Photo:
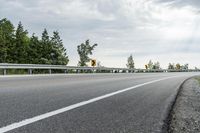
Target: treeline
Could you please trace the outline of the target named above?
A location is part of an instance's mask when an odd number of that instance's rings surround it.
[[[151,69],[149,70],[154,69],[161,69],[160,64],[158,61],[153,63],[151,59],[148,63],[148,64],[145,65],[145,69]],[[134,56],[130,55],[127,60],[127,65],[126,63],[127,68],[132,69],[136,68],[135,67],[135,64],[133,58],[133,57]]]
[[[69,61],[67,54],[66,48],[64,47],[62,39],[61,39],[58,31],[54,31],[51,37],[49,35],[46,29],[42,32],[41,37],[39,37],[34,34],[31,36],[28,35],[28,31],[24,29],[24,28],[21,22],[20,21],[16,29],[13,24],[8,20],[5,18],[0,20],[0,63],[7,63],[30,64],[38,64],[61,65],[67,65]],[[78,66],[87,66],[87,63],[92,59],[88,56],[93,54],[93,50],[98,44],[94,43],[96,44],[91,45],[89,39],[77,46],[77,52],[79,56]],[[186,70],[188,69],[188,64],[186,64],[182,65],[178,63],[176,64],[170,62],[167,69]],[[150,60],[145,66],[146,69],[161,69],[160,64],[159,62],[152,62],[152,60]],[[127,68],[134,69],[135,67],[135,63],[132,55],[130,55],[127,60],[127,65],[126,63]],[[97,63],[97,66],[101,67],[100,63]]]
[[[27,30],[25,30],[21,22],[20,21],[16,29],[15,28],[13,24],[8,20],[5,18],[0,20],[0,63],[9,63],[30,64],[38,64],[67,65],[69,61],[65,47],[64,47],[62,39],[61,39],[58,31],[54,31],[52,36],[50,36],[45,28],[43,32],[42,31],[41,37],[39,37],[34,34],[30,37]]]
[[[173,63],[169,63],[168,66],[167,70],[168,69],[173,70],[188,70],[189,68],[189,64],[186,64],[182,65],[178,63],[177,64]],[[148,63],[148,64],[145,65],[145,69],[154,70],[162,69],[159,62],[158,61],[156,62],[152,62],[152,61],[151,59]],[[132,55],[130,55],[127,59],[127,65],[126,63],[127,68],[132,69],[136,68],[135,67],[135,65],[134,60]],[[195,69],[199,69],[197,68],[195,67]]]
[[[178,63],[177,64],[171,63],[169,63],[168,68],[168,69],[177,70],[188,70],[189,66],[189,64],[186,64],[182,65]]]

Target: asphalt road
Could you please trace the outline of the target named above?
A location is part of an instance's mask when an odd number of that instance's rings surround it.
[[[38,76],[28,76],[0,77],[0,132],[23,133],[104,133],[155,133],[164,132],[165,120],[168,114],[169,109],[179,87],[184,80],[190,77],[199,74],[197,73],[162,73],[134,74],[96,74],[74,75],[60,75]]]

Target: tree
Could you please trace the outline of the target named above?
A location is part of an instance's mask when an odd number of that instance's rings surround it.
[[[87,66],[87,64],[86,63],[90,61],[89,55],[92,55],[92,52],[97,45],[98,44],[95,44],[91,46],[89,40],[86,40],[84,44],[83,42],[82,44],[77,46],[77,51],[79,55],[80,59],[79,64],[78,62],[78,66]]]
[[[148,69],[153,69],[153,62],[150,60],[147,66],[148,66]]]
[[[51,38],[51,42],[53,46],[52,47],[51,55],[52,59],[52,64],[59,65],[67,65],[69,61],[66,50],[64,47],[62,40],[60,37],[59,33],[58,31],[54,31],[53,33],[53,37]]]
[[[181,69],[181,66],[178,62],[176,65],[176,69],[179,70]]]
[[[52,54],[51,56],[52,49],[52,45],[50,41],[50,38],[46,29],[44,29],[44,31],[42,33],[42,37],[40,41],[40,50],[42,50],[41,53],[41,57],[39,61],[40,64],[50,64],[52,63],[51,59],[52,61]]]
[[[157,60],[157,62],[153,64],[153,69],[160,69],[160,64]]]
[[[15,56],[13,56],[15,63],[19,63],[24,64],[22,63],[27,63],[27,51],[30,39],[29,41],[29,39],[27,30],[24,30],[23,26],[21,22],[19,22],[15,35],[15,50],[13,51],[15,54]]]
[[[173,70],[174,68],[175,70],[174,64],[169,63],[168,68],[169,69]]]
[[[181,69],[188,70],[189,68],[189,64],[185,64],[181,67],[184,67]]]
[[[135,67],[134,64],[135,66],[134,61],[132,55],[130,55],[127,60],[127,65],[126,63],[127,68],[132,69],[136,68]]]
[[[68,57],[61,38],[60,37],[58,32],[57,31],[53,32],[53,37],[49,37],[48,33],[46,29],[43,31],[41,39],[39,41],[38,37],[33,34],[30,38],[28,35],[28,31],[23,29],[24,28],[21,22],[20,21],[18,25],[16,31],[13,25],[10,21],[5,18],[0,20],[0,63],[18,63],[25,64],[23,63],[38,64],[50,64],[63,65],[67,65],[69,61]]]
[[[16,50],[13,48],[14,36],[14,27],[12,23],[8,20],[5,18],[1,20],[0,21],[0,63],[11,63],[13,62],[12,53],[13,55],[13,50]]]
[[[28,49],[28,63],[33,64],[38,64],[42,56],[42,52],[43,50],[41,49],[40,42],[37,36],[36,37],[34,33],[30,39],[30,43]]]

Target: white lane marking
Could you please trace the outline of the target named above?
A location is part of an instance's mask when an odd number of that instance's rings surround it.
[[[125,92],[136,88],[150,84],[164,80],[177,77],[181,77],[179,76],[174,76],[172,77],[168,77],[156,80],[155,80],[140,84],[127,88],[107,94],[101,96],[85,101],[68,106],[60,109],[56,110],[43,114],[27,119],[23,120],[19,122],[14,123],[0,128],[0,133],[4,133],[15,129],[21,127],[22,127],[35,122],[48,118],[52,116],[59,115],[57,114],[63,113],[76,108],[92,103],[109,97]]]

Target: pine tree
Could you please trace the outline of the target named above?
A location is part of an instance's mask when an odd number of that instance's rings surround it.
[[[69,61],[66,50],[63,44],[62,39],[61,39],[58,31],[54,31],[53,33],[53,37],[51,38],[52,48],[51,54],[52,60],[51,59],[52,64],[59,65],[67,65]]]
[[[153,64],[153,69],[160,69],[160,63],[158,61]]]
[[[51,64],[51,56],[52,46],[50,40],[50,38],[46,29],[45,28],[42,34],[42,38],[40,42],[41,49],[39,50],[42,50],[42,54],[39,62],[41,64]]]
[[[175,70],[174,64],[169,63],[168,68],[169,69],[173,70],[174,68]]]
[[[28,50],[28,63],[33,64],[39,64],[40,62],[40,60],[42,56],[42,51],[39,40],[37,36],[36,37],[34,33],[30,39],[30,42]]]
[[[127,60],[127,65],[126,63],[127,67],[127,68],[132,69],[136,68],[135,67],[134,61],[132,55],[130,55]]]
[[[15,37],[15,50],[13,52],[15,53],[14,60],[15,63],[20,63],[22,64],[27,63],[28,57],[27,58],[28,54],[27,51],[30,39],[29,41],[29,39],[27,30],[24,30],[23,26],[21,22],[19,22],[16,32]]]
[[[148,64],[148,69],[153,69],[153,62],[150,60]]]
[[[15,32],[14,27],[10,21],[4,18],[5,19],[0,20],[0,63],[17,63],[22,64],[26,63],[33,64],[50,64],[63,65],[67,65],[69,61],[66,50],[60,37],[58,32],[57,31],[53,32],[53,37],[49,37],[47,30],[45,28],[42,34],[41,38],[39,41],[38,37],[33,34],[30,38],[28,35],[28,31],[24,29],[22,24],[20,21]]]
[[[12,56],[14,48],[13,49],[14,44],[13,46],[14,38],[14,27],[12,23],[8,20],[5,18],[1,20],[0,21],[0,63],[11,63],[13,62],[13,58],[12,57],[14,56]]]

